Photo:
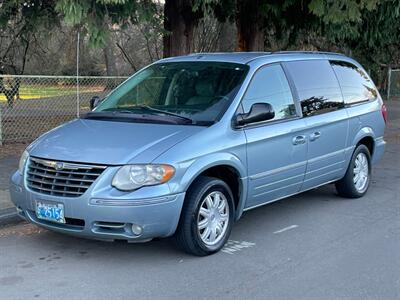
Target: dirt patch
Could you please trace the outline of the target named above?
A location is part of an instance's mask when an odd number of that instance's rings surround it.
[[[19,224],[10,226],[0,227],[0,238],[2,238],[10,236],[27,236],[42,233],[40,232],[45,232],[46,230],[37,226],[33,224],[26,223],[23,223]]]
[[[1,146],[0,147],[0,160],[6,157],[14,156],[16,157],[20,157],[22,153],[25,149],[29,143],[25,142],[27,143],[17,143],[5,144]]]

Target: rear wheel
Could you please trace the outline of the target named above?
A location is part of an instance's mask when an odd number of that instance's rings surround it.
[[[371,174],[371,168],[370,161],[371,161],[369,149],[365,145],[361,144],[355,150],[345,175],[342,179],[336,182],[336,188],[340,196],[351,198],[355,198],[362,197],[367,191],[369,186]]]
[[[224,182],[216,178],[208,177],[199,177],[192,185],[187,193],[181,214],[180,221],[175,236],[176,244],[185,252],[199,256],[205,256],[217,252],[224,246],[228,239],[232,228],[234,216],[234,203],[232,193],[228,185]]]

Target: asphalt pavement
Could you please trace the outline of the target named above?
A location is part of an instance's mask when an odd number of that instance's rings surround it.
[[[23,222],[0,225],[0,299],[7,299],[217,299],[400,299],[400,114],[394,116],[395,109],[391,114],[393,120],[387,134],[388,145],[383,161],[375,167],[371,186],[366,196],[359,199],[345,199],[337,196],[333,185],[328,185],[245,213],[243,217],[234,227],[230,241],[223,251],[212,256],[200,258],[187,255],[177,250],[170,239],[157,240],[143,244],[109,243],[80,239],[51,232]]]

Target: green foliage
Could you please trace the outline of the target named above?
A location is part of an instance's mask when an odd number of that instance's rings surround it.
[[[311,12],[322,19],[325,23],[329,23],[338,24],[349,22],[360,22],[361,20],[363,10],[367,10],[370,11],[375,9],[380,0],[337,0],[333,1],[321,0],[311,0],[308,6]]]
[[[310,50],[329,50],[350,53],[365,64],[373,72],[378,72],[382,65],[400,66],[400,0],[315,0],[262,0],[259,8],[263,18],[262,25],[267,50],[305,49]],[[107,42],[107,36],[110,31],[122,31],[133,24],[139,28],[148,42],[159,41],[164,33],[162,7],[153,0],[8,0],[0,2],[0,33],[18,36],[13,43],[19,43],[23,46],[32,33],[47,32],[62,22],[78,29],[87,36],[91,47],[104,47]],[[229,21],[234,23],[238,15],[238,2],[251,0],[192,0],[194,15],[207,17],[211,15],[221,22]]]
[[[56,11],[62,14],[66,23],[72,26],[78,27],[88,34],[90,44],[94,47],[103,47],[106,43],[106,39],[111,27],[123,28],[130,24],[135,24],[141,22],[154,22],[157,18],[157,11],[156,4],[150,0],[56,0]]]
[[[62,1],[58,1],[56,5],[56,10],[64,14],[64,21],[68,24],[73,26],[76,25],[80,24],[87,15],[90,7],[90,3],[87,1],[82,1],[82,2],[71,0],[64,0]]]
[[[9,0],[0,3],[0,73],[14,73],[19,74],[24,72],[28,51],[33,46],[37,46],[38,37],[47,35],[54,27],[58,26],[59,22],[58,16],[54,9],[53,0]]]
[[[265,42],[266,50],[289,50],[294,49],[334,51],[343,52],[354,57],[364,64],[366,68],[370,70],[379,83],[384,76],[386,64],[400,68],[400,0],[284,0],[280,1],[268,0],[263,0],[260,9],[264,18],[263,29],[265,36]],[[238,11],[238,2],[246,0],[196,0],[194,9],[212,11],[217,18],[221,21],[229,20],[235,22]]]
[[[42,27],[46,27],[58,22],[57,15],[53,8],[54,8],[52,0],[38,0],[34,1],[24,0],[8,0],[0,3],[0,28],[4,29],[8,26],[13,25],[10,23],[22,23],[30,29],[36,29]]]

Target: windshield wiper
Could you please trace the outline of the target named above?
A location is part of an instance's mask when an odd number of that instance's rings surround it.
[[[145,105],[134,105],[136,106],[131,106],[127,108],[117,108],[119,107],[113,108],[109,108],[99,112],[110,113],[114,115],[117,114],[132,114],[137,115],[137,113],[135,110],[141,111],[139,110],[146,111],[156,113],[156,115],[161,116],[159,115],[164,115],[173,117],[177,119],[186,121],[186,123],[189,123],[195,125],[196,123],[197,122],[187,117],[181,116],[181,115],[166,111],[158,109]],[[144,114],[139,114],[142,115]]]
[[[178,114],[167,111],[154,108],[147,105],[137,105],[132,107],[134,110],[135,108],[149,111],[157,113],[175,117],[185,120],[191,123],[191,124],[195,124],[196,123],[193,119],[186,117],[182,116]]]
[[[119,113],[127,113],[132,114],[134,113],[130,110],[122,109],[114,108],[110,108],[112,109],[107,109],[103,110],[103,112],[107,112],[116,113],[114,114]]]
[[[148,123],[153,123],[153,122],[169,124],[178,124],[182,123],[182,120],[177,118],[165,118],[164,116],[149,114],[144,114],[136,113],[132,111],[124,110],[119,111],[117,110],[106,110],[108,111],[93,112],[89,112],[82,116],[83,119],[107,120],[119,120],[139,122]]]

